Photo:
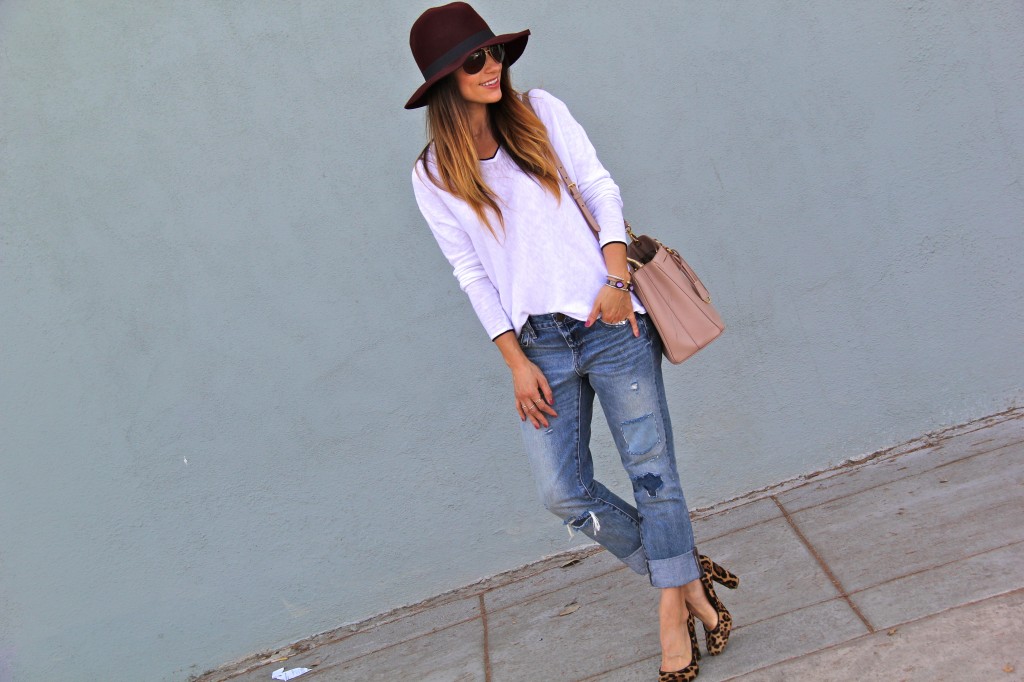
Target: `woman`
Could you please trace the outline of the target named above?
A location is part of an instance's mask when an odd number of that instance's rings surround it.
[[[561,101],[541,90],[531,90],[528,104],[511,87],[508,69],[524,51],[530,31],[496,36],[469,5],[458,2],[425,11],[412,27],[410,44],[425,81],[405,106],[410,109],[426,106],[430,141],[415,165],[412,180],[418,205],[482,323],[511,371],[516,407],[538,492],[546,508],[562,518],[571,536],[581,530],[660,589],[661,680],[692,680],[698,672],[694,615],[703,622],[709,653],[720,654],[729,636],[732,618],[715,595],[712,579],[734,588],[737,579],[696,552],[688,513],[677,473],[660,365],[661,343],[640,302],[632,295],[620,195],[585,134]],[[635,508],[595,481],[588,444],[594,396],[599,396],[623,463],[633,482]],[[559,181],[557,158],[573,178],[601,229],[597,238]]]

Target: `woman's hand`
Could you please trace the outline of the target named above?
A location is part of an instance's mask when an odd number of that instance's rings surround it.
[[[535,429],[549,426],[546,415],[556,418],[557,414],[553,408],[554,400],[549,384],[540,369],[526,357],[518,342],[514,330],[509,330],[495,337],[494,341],[512,374],[513,384],[517,411],[522,422],[529,418]]]
[[[632,303],[632,298],[627,290],[615,289],[609,286],[602,286],[596,298],[585,326],[590,327],[599,316],[606,324],[616,324],[628,319],[631,325],[635,337],[639,337],[639,331]]]
[[[550,387],[543,373],[535,364],[525,358],[520,362],[511,366],[513,384],[517,408],[521,421],[530,420],[535,429],[550,426],[546,415],[553,417],[558,416],[553,407],[554,400]]]

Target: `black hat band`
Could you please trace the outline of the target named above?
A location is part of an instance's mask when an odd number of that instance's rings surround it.
[[[434,61],[428,68],[423,71],[424,80],[429,80],[435,75],[449,66],[451,62],[480,44],[494,38],[495,34],[490,29],[481,31],[467,38],[448,51],[441,57]]]

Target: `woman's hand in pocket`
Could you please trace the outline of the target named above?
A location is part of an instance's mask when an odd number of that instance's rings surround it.
[[[599,317],[604,323],[614,325],[626,320],[630,322],[634,336],[639,337],[640,333],[633,308],[631,296],[628,291],[616,289],[609,286],[602,286],[596,298],[585,326],[590,327]]]

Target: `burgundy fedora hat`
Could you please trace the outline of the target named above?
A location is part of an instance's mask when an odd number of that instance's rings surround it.
[[[504,43],[506,47],[505,66],[513,64],[524,52],[530,30],[496,36],[475,10],[465,2],[453,2],[447,5],[427,9],[413,24],[410,34],[410,45],[416,62],[425,80],[405,105],[406,110],[425,106],[427,91],[441,79],[461,67],[467,56],[479,48]]]

